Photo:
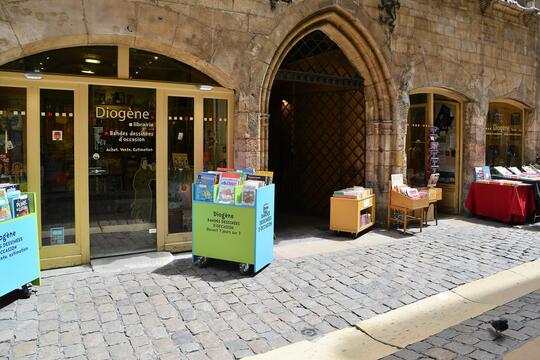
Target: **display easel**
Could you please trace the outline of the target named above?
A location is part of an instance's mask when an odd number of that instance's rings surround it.
[[[390,228],[391,223],[395,222],[403,224],[404,232],[405,234],[407,232],[408,222],[417,221],[420,223],[420,232],[422,232],[424,221],[424,215],[425,209],[429,207],[429,199],[427,198],[413,199],[402,194],[394,190],[392,185],[392,181],[389,181],[389,194],[388,209],[387,228]],[[419,210],[420,215],[419,217],[414,215],[414,210]]]
[[[31,293],[29,284],[40,285],[40,267],[39,246],[37,213],[31,212],[30,214],[5,221],[0,223],[1,250],[0,257],[0,297],[19,288],[23,289],[25,295],[29,297]],[[24,193],[27,194],[31,203],[35,204],[35,193]]]
[[[205,265],[208,259],[219,259],[239,263],[239,269],[242,274],[248,273],[252,269],[257,272],[272,261],[273,257],[274,231],[274,210],[275,184],[270,184],[256,190],[255,205],[251,206],[218,203],[193,200],[193,229],[192,233],[193,241],[193,261],[200,266]],[[194,188],[192,194],[196,193]]]
[[[373,226],[375,221],[375,210],[376,206],[375,199],[375,195],[372,194],[360,199],[354,199],[335,197],[331,197],[330,212],[330,230],[346,232],[350,233],[357,237],[359,233]],[[371,215],[371,221],[366,224],[361,224],[360,217],[364,212],[369,212]]]

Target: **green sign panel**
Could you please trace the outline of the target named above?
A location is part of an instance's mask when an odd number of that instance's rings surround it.
[[[193,254],[197,256],[203,256],[218,259],[224,259],[241,263],[254,264],[255,244],[254,238],[255,234],[255,213],[254,208],[236,206],[218,205],[211,203],[193,202],[193,237],[198,240],[193,242]]]

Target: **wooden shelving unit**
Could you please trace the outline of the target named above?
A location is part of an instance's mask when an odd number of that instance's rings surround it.
[[[330,212],[330,230],[350,233],[357,237],[359,233],[374,225],[375,221],[375,210],[376,206],[375,195],[373,194],[360,199],[355,199],[336,197],[331,197]],[[360,216],[366,213],[371,213],[371,220],[369,223],[362,225],[360,221]]]

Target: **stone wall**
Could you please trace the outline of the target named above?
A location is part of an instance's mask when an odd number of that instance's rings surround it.
[[[472,177],[472,166],[484,164],[485,121],[489,102],[495,99],[514,99],[528,106],[525,160],[534,159],[540,147],[538,106],[540,102],[537,86],[540,75],[537,58],[540,41],[538,34],[538,17],[504,0],[485,1],[461,0],[402,0],[394,33],[390,33],[388,26],[380,22],[379,0],[296,0],[290,5],[280,2],[272,10],[269,0],[23,0],[16,1],[0,0],[0,64],[31,54],[60,47],[93,44],[113,44],[130,46],[164,54],[195,67],[236,92],[235,117],[235,162],[237,166],[264,167],[266,163],[268,104],[273,79],[282,59],[298,39],[314,29],[320,29],[337,43],[366,81],[367,147],[366,182],[383,195],[391,172],[405,172],[405,128],[410,90],[421,88],[446,88],[465,99],[463,166],[465,190]],[[384,210],[386,203],[384,195],[378,201],[380,210]]]

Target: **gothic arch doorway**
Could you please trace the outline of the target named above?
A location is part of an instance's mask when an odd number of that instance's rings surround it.
[[[293,46],[284,58],[278,70],[272,87],[269,108],[270,117],[269,126],[268,167],[275,172],[277,210],[279,214],[276,225],[290,222],[291,218],[309,220],[305,217],[318,217],[327,221],[329,213],[329,198],[335,190],[365,183],[366,123],[365,116],[364,81],[335,42],[318,29],[306,35]]]

